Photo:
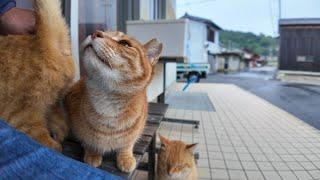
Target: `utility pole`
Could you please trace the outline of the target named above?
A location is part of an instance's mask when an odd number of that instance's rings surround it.
[[[282,0],[279,0],[279,21],[282,17]]]
[[[278,22],[279,24],[282,17],[282,0],[278,0],[279,6],[278,4],[279,8],[279,17]],[[278,24],[278,32],[280,35],[280,28]]]

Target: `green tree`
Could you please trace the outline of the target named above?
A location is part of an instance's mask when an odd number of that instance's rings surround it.
[[[257,35],[253,33],[249,32],[246,32],[234,31],[225,30],[220,32],[220,41],[223,47],[229,49],[242,49],[246,48],[249,49],[258,54],[265,56],[269,55],[271,52],[274,56],[278,54],[278,42],[276,38],[262,34]]]

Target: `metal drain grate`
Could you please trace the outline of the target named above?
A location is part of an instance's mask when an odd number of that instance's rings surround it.
[[[215,111],[215,109],[212,103],[207,94],[208,93],[203,93],[185,92],[171,92],[166,95],[166,103],[169,104],[169,108],[179,109],[192,110],[211,111]]]

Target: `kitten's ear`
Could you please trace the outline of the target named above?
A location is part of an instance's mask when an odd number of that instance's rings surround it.
[[[166,138],[160,135],[159,134],[161,145],[163,146],[167,146],[170,142],[171,141]]]
[[[198,144],[196,143],[194,144],[188,144],[186,147],[186,149],[192,153],[194,153],[195,149],[196,149]]]
[[[149,60],[152,66],[153,66],[158,62],[160,55],[162,51],[163,46],[161,42],[160,44],[156,39],[153,39],[151,40],[144,45],[145,51],[146,49],[147,57]]]

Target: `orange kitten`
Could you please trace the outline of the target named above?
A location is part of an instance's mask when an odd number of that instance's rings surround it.
[[[147,44],[143,45],[134,39],[120,32],[105,32],[97,31],[83,42],[82,46],[84,66],[88,77],[77,83],[72,89],[71,93],[66,96],[66,103],[69,114],[71,129],[73,133],[82,143],[85,149],[84,162],[96,167],[101,165],[102,157],[105,152],[113,150],[117,151],[117,165],[119,169],[125,172],[130,172],[136,167],[136,163],[133,153],[133,147],[142,132],[144,128],[148,112],[146,89],[151,80],[154,66],[157,62],[163,45],[154,40],[150,40]]]
[[[74,75],[74,66],[69,41],[69,33],[65,22],[60,11],[60,4],[59,0],[35,0],[36,24],[36,31],[35,35],[18,35],[0,36],[0,118],[4,119],[12,126],[25,133],[44,145],[58,150],[62,150],[60,144],[51,138],[47,126],[51,121],[47,122],[46,116],[52,117],[54,121],[59,121],[61,116],[51,116],[51,107],[56,103],[58,99],[63,97],[67,89],[73,81]]]
[[[193,180],[197,179],[197,173],[196,166],[193,154],[197,144],[186,144],[181,141],[171,141],[160,135],[161,147],[160,151],[158,155],[157,174],[157,179],[162,180]]]

